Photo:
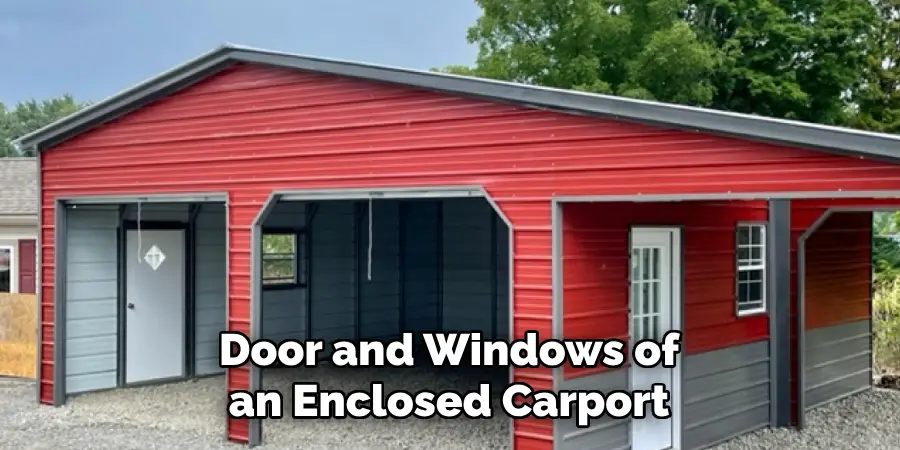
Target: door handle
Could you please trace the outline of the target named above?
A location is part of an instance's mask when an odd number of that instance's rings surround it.
[[[132,303],[128,303],[127,306],[128,309],[133,310],[135,309],[135,305]]]

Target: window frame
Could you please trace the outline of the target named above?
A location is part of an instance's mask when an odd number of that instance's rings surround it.
[[[767,222],[761,221],[740,221],[735,224],[733,249],[734,253],[734,305],[736,317],[742,318],[768,314],[768,286],[767,282],[768,268],[768,251]],[[751,272],[760,270],[761,296],[761,305],[748,309],[741,309],[742,302],[740,297],[741,283],[740,272]],[[761,247],[760,265],[742,266],[740,256],[740,249],[745,248],[757,248],[752,238],[752,228],[760,228]],[[740,244],[740,233],[745,227],[749,230],[749,243],[744,245]]]
[[[0,291],[0,293],[14,294],[18,294],[18,262],[17,245],[12,245],[4,244],[0,246],[0,250],[9,250],[10,257],[9,266],[9,292],[4,292]]]
[[[308,234],[306,228],[286,228],[266,227],[262,229],[260,248],[260,282],[263,290],[284,290],[307,287],[308,280],[303,277],[304,273],[304,269],[308,263],[307,259],[308,247]],[[292,235],[294,239],[293,254],[293,280],[284,282],[272,283],[266,283],[265,272],[264,274],[265,267],[266,255],[263,244],[266,235]],[[301,239],[304,241],[301,247]]]

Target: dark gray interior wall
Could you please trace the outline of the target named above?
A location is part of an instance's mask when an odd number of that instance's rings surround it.
[[[75,208],[69,207],[66,213],[67,238],[66,243],[65,356],[66,394],[72,394],[112,388],[117,386],[117,310],[118,291],[117,286],[117,242],[118,210],[116,206],[92,206],[82,205]]]
[[[509,309],[508,228],[484,199],[406,200],[372,200],[371,260],[369,256],[369,201],[338,201],[316,202],[310,224],[310,281],[308,289],[282,290],[263,290],[263,337],[275,340],[307,337],[307,299],[311,298],[312,337],[329,341],[340,339],[388,339],[398,337],[401,331],[481,331],[488,337],[508,338]],[[305,222],[306,203],[301,202],[276,204],[263,227],[302,227]]]
[[[501,253],[501,241],[508,243],[508,233],[505,224],[497,225],[499,218],[494,212],[490,204],[482,199],[450,199],[443,202],[443,252],[442,311],[444,331],[482,331],[486,338],[508,338],[508,305],[506,292],[500,293],[501,285],[508,286],[508,274],[506,270],[508,256],[506,252]]]
[[[113,388],[117,385],[118,293],[118,275],[117,232],[119,224],[119,207],[115,205],[81,205],[67,210],[66,316],[66,393],[71,394]],[[225,207],[221,204],[203,204],[196,218],[197,229],[195,246],[196,270],[195,290],[196,294],[195,360],[197,375],[204,375],[222,372],[218,364],[218,333],[225,329],[226,285]],[[142,223],[154,221],[174,221],[188,223],[188,204],[141,204],[140,217]],[[137,220],[139,211],[135,204],[126,207],[124,219]],[[135,241],[127,245],[138,245]]]
[[[827,403],[870,388],[872,380],[871,347],[871,324],[869,320],[864,320],[806,330],[804,353],[804,381],[805,409],[809,410]]]
[[[287,339],[306,339],[307,293],[306,289],[295,288],[291,289],[264,290],[262,294],[263,307],[262,314],[263,318],[262,337],[278,342]],[[265,223],[266,227],[287,228],[303,228],[306,223],[306,204],[298,202],[278,202],[270,213]]]

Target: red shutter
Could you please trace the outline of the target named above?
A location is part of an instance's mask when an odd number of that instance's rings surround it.
[[[36,240],[20,240],[18,246],[18,259],[19,293],[32,294],[36,293]]]

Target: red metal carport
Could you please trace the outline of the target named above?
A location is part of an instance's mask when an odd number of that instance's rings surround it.
[[[258,216],[272,194],[356,189],[366,199],[392,189],[428,191],[431,187],[480,186],[511,222],[513,258],[513,336],[535,329],[544,337],[613,337],[627,333],[627,307],[580,309],[574,279],[563,282],[563,260],[573,247],[593,242],[576,236],[593,225],[591,217],[620,215],[622,223],[610,223],[625,250],[628,225],[646,223],[682,226],[716,216],[716,204],[740,204],[720,221],[748,220],[768,222],[771,251],[766,279],[770,298],[764,315],[704,324],[700,317],[733,314],[733,298],[726,298],[730,311],[697,308],[695,327],[685,318],[686,353],[703,353],[722,343],[768,342],[770,385],[768,425],[788,426],[791,403],[799,397],[790,393],[799,339],[791,346],[791,311],[799,266],[791,255],[800,235],[830,206],[892,207],[900,189],[900,139],[894,136],[629,99],[301,56],[226,45],[18,140],[39,155],[41,212],[39,402],[62,405],[60,361],[65,357],[58,319],[64,275],[54,258],[61,250],[54,245],[63,236],[58,210],[69,202],[171,201],[223,194],[227,203],[228,329],[256,336],[253,311],[258,298],[257,260],[251,258]],[[515,420],[513,449],[548,449],[565,438],[554,420]],[[541,389],[557,389],[578,373],[548,369],[514,369],[514,379]],[[259,443],[260,420],[230,420],[227,425],[229,440]],[[227,369],[227,383],[230,390],[259,389],[256,368]],[[791,221],[793,210],[809,202],[819,208],[808,225]],[[691,272],[691,231],[686,231],[686,279],[703,275]],[[616,313],[621,327],[603,336],[596,333]],[[688,202],[696,202],[700,216],[688,217]],[[603,266],[603,249],[586,260]],[[624,271],[612,277],[625,285]],[[669,216],[653,210],[662,203]]]

